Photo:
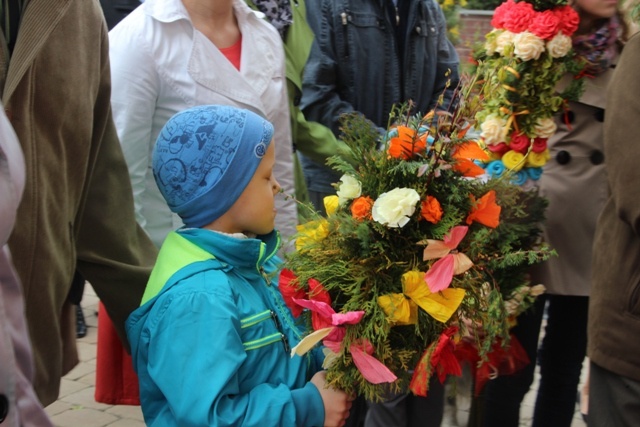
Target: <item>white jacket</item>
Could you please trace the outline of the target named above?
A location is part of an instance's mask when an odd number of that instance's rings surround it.
[[[115,123],[128,165],[133,188],[137,220],[159,247],[168,233],[182,225],[180,218],[170,212],[155,183],[151,167],[151,154],[157,137],[162,127],[175,113],[197,105],[222,104],[249,109],[269,120],[275,127],[276,159],[274,173],[285,194],[294,195],[293,163],[288,101],[286,88],[284,50],[278,32],[241,0],[234,0],[234,9],[242,35],[242,47],[240,72],[233,66],[211,41],[194,27],[187,11],[180,0],[147,0],[109,32],[112,81],[112,105]],[[276,227],[281,233],[284,241],[294,234],[297,221],[297,208],[294,201],[278,194],[276,201],[277,210]]]

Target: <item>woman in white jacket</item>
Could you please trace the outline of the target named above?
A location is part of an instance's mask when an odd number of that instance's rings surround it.
[[[158,190],[151,171],[151,152],[161,128],[175,113],[196,105],[221,104],[250,109],[268,120],[275,126],[276,156],[275,175],[285,194],[294,194],[292,145],[285,74],[284,52],[279,33],[241,0],[147,0],[109,32],[112,79],[112,107],[117,130],[129,168],[133,188],[137,219],[156,245],[160,246],[168,232],[181,226],[179,218],[170,212]],[[277,199],[276,227],[286,242],[295,232],[297,217],[295,201],[284,196]],[[240,52],[235,65],[227,55]]]

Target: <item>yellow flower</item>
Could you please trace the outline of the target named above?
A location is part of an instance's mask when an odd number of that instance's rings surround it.
[[[329,216],[333,215],[335,213],[339,206],[339,198],[336,194],[331,196],[326,196],[323,200],[324,207],[327,214]]]
[[[511,150],[503,154],[502,161],[506,168],[512,171],[516,172],[520,170],[524,167],[525,163],[524,155],[523,154],[513,150]]]
[[[530,152],[526,160],[526,165],[529,167],[541,167],[545,165],[550,158],[550,154],[548,148],[544,151],[539,153],[534,152]]]
[[[307,250],[309,246],[320,242],[327,237],[329,233],[328,226],[328,221],[322,218],[321,220],[313,221],[300,225],[296,226],[298,233],[295,244],[297,250],[302,251]]]

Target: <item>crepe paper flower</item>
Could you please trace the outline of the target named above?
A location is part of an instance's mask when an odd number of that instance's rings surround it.
[[[529,167],[531,168],[526,168],[527,173],[530,179],[534,181],[535,181],[539,180],[541,176],[543,171],[542,168],[538,167]]]
[[[323,202],[324,207],[328,217],[334,214],[337,210],[339,206],[339,197],[336,195],[332,195],[324,197]]]
[[[542,138],[538,137],[534,139],[532,146],[532,151],[535,153],[539,153],[543,152],[548,149],[547,148],[547,143],[548,139],[546,138]]]
[[[443,290],[449,287],[454,275],[461,274],[468,270],[473,266],[473,262],[464,254],[457,251],[457,246],[465,236],[468,230],[468,226],[457,226],[452,228],[442,241],[427,239],[427,246],[424,250],[423,256],[423,260],[430,260],[439,258],[425,274],[424,279],[428,286],[431,292],[435,293]]]
[[[427,133],[418,136],[415,130],[405,126],[398,126],[395,128],[397,135],[390,138],[389,143],[388,153],[391,157],[404,160],[408,160],[418,153],[423,153],[426,151],[427,143]]]
[[[361,183],[353,176],[348,174],[344,174],[340,179],[341,183],[337,192],[336,193],[339,199],[339,204],[344,205],[348,201],[356,198],[361,196]]]
[[[309,279],[307,283],[308,285],[308,291],[301,287],[295,274],[290,269],[282,269],[280,276],[278,287],[285,303],[289,308],[296,319],[303,311],[303,307],[295,302],[296,299],[302,299],[307,298],[311,300],[318,301],[331,305],[331,299],[329,294],[319,281],[315,279]],[[316,313],[312,313],[312,324],[319,324],[320,322],[316,317]]]
[[[528,356],[515,336],[511,335],[508,346],[503,346],[502,341],[498,340],[493,344],[489,353],[482,359],[479,356],[477,347],[472,343],[465,340],[458,342],[455,348],[454,353],[458,361],[463,363],[468,362],[475,381],[474,395],[479,396],[487,381],[503,375],[511,375],[521,370],[530,363]]]
[[[428,389],[429,379],[434,370],[442,384],[448,375],[462,376],[462,369],[454,352],[455,348],[454,337],[458,331],[458,326],[452,326],[444,330],[436,342],[432,343],[423,354],[414,371],[410,384],[410,390],[416,395],[426,397]]]
[[[551,157],[548,149],[538,153],[534,152],[529,153],[526,159],[526,166],[533,167],[541,167],[545,165]]]
[[[490,190],[478,200],[476,201],[475,196],[470,195],[473,207],[466,220],[467,225],[471,225],[474,221],[491,228],[496,228],[499,224],[499,219],[501,208],[496,202],[496,195],[495,190]]]
[[[308,250],[310,246],[320,242],[329,235],[328,222],[324,219],[320,219],[296,226],[298,233],[295,243],[296,250],[301,251]]]
[[[403,294],[389,294],[378,297],[378,303],[385,313],[392,324],[400,325],[416,324],[418,315],[417,310],[418,306],[439,322],[446,323],[457,309],[465,295],[465,290],[454,288],[445,289],[438,293],[432,293],[424,281],[424,273],[419,271],[409,271],[401,277]]]
[[[482,132],[481,134],[484,139],[485,144],[492,145],[504,142],[505,130],[507,123],[505,119],[494,114],[492,114],[485,119],[482,123],[480,127]]]
[[[322,340],[325,340],[325,345],[334,353],[339,353],[345,335],[344,324],[354,325],[360,322],[365,313],[364,311],[353,311],[345,313],[336,313],[330,305],[319,301],[293,299],[296,303],[322,317],[326,326],[313,332],[301,340],[291,351],[291,357],[296,354],[302,356]],[[349,347],[354,363],[365,379],[373,384],[396,381],[397,377],[383,364],[372,356],[373,350],[371,343],[365,340],[360,340]]]
[[[436,224],[442,219],[443,211],[439,201],[433,196],[427,196],[425,200],[421,204],[421,210],[420,214],[422,218],[434,224]]]
[[[510,150],[503,155],[501,160],[505,166],[508,170],[516,172],[520,170],[524,167],[525,163],[525,157],[522,153],[512,150]]]
[[[506,169],[506,168],[501,160],[493,160],[486,166],[485,171],[493,178],[497,178],[501,176],[502,176]]]
[[[370,197],[366,196],[361,196],[353,201],[351,208],[351,212],[353,217],[358,220],[368,220],[372,218],[371,212],[374,202]]]
[[[411,216],[414,214],[417,204],[420,200],[420,196],[414,189],[408,188],[396,188],[388,192],[381,194],[374,203],[372,209],[372,218],[377,222],[392,228],[402,227],[407,224]]]
[[[511,176],[510,181],[512,183],[516,185],[521,186],[525,184],[529,178],[529,176],[526,170],[520,170]]]
[[[487,149],[492,153],[497,153],[500,157],[505,153],[511,149],[510,146],[503,142],[500,143],[492,145],[487,145]]]
[[[476,177],[485,173],[483,168],[474,163],[474,160],[488,161],[489,157],[488,155],[475,141],[469,141],[457,146],[452,156],[457,161],[452,168],[466,177]]]

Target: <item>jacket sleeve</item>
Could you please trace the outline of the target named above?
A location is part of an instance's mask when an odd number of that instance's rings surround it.
[[[455,90],[459,83],[459,57],[455,48],[448,38],[447,33],[446,20],[443,11],[437,3],[433,0],[430,8],[433,12],[436,18],[438,39],[437,46],[437,52],[436,79],[434,83],[433,95],[436,99],[432,100],[431,108],[435,107],[439,109],[447,111],[451,110],[452,103],[457,102],[453,98]],[[437,99],[441,94],[443,97],[442,104],[436,105]],[[432,58],[426,58],[429,62]]]
[[[78,269],[91,284],[105,306],[124,345],[127,346],[124,324],[127,317],[139,304],[158,251],[135,220],[131,187],[125,162],[112,119],[110,103],[110,82],[106,27],[102,45],[100,85],[98,89],[93,112],[94,123],[89,168],[91,172],[84,190],[85,205],[81,206],[78,214],[76,242]]]
[[[143,214],[142,197],[145,191],[146,179],[151,160],[151,150],[155,142],[152,138],[153,117],[158,96],[157,88],[161,86],[154,66],[155,62],[147,50],[144,40],[129,26],[120,25],[109,34],[112,87],[111,99],[114,121],[127,164],[134,197],[136,218],[144,230],[148,224]]]
[[[620,219],[630,225],[636,236],[640,236],[640,199],[638,190],[640,181],[640,169],[638,165],[640,158],[640,145],[637,140],[640,130],[640,81],[637,77],[637,71],[640,67],[640,37],[635,35],[625,46],[608,91],[604,134],[605,140],[605,155],[609,184],[616,211]]]
[[[320,7],[309,5],[307,15],[310,25],[314,30],[316,37],[311,49],[310,55],[305,68],[303,83],[303,94],[301,102],[301,108],[307,120],[317,122],[329,128],[336,135],[340,135],[340,115],[352,112],[356,109],[348,102],[340,98],[337,89],[338,66],[336,62],[337,54],[335,48],[334,30],[331,20],[333,14],[331,1],[322,0]]]
[[[145,323],[153,325],[149,342],[148,376],[168,403],[168,410],[158,411],[157,416],[150,424],[155,425],[205,426],[214,427],[223,425],[285,427],[323,425],[324,409],[320,394],[313,384],[307,383],[303,388],[291,390],[286,384],[260,384],[248,390],[243,390],[243,380],[237,372],[247,357],[239,332],[241,328],[233,296],[203,285],[203,291],[177,293],[167,302],[159,299],[156,304],[162,301],[158,316],[153,315]],[[210,271],[192,277],[186,280],[199,280],[209,284],[216,282]],[[145,395],[145,382],[141,380],[141,396]],[[256,365],[255,370],[267,369]]]

